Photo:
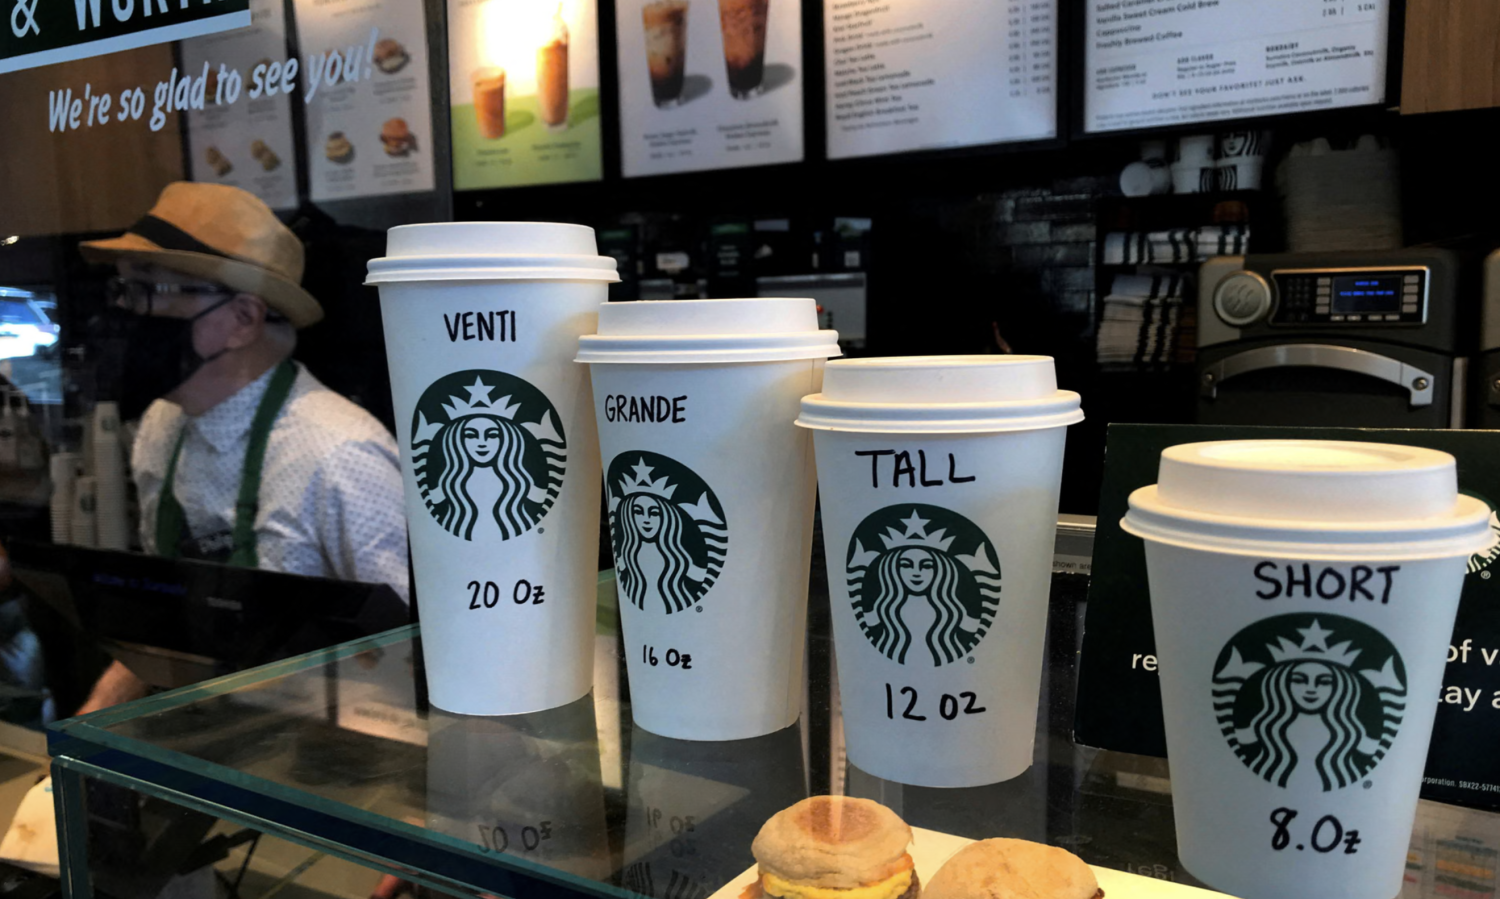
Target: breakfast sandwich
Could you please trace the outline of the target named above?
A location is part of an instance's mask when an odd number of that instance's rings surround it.
[[[232,171],[233,165],[217,146],[209,146],[205,152],[205,160],[218,177],[223,177]]]
[[[376,42],[373,53],[373,64],[385,74],[393,74],[403,68],[410,60],[410,56],[402,44],[393,38],[383,38]]]
[[[329,161],[340,164],[348,163],[352,159],[354,152],[354,147],[343,132],[335,131],[330,134],[325,143],[325,156]]]
[[[281,163],[279,156],[262,140],[256,138],[250,145],[252,157],[258,161],[266,172],[272,171],[279,167]]]
[[[1102,899],[1104,894],[1089,866],[1072,853],[1060,848],[1018,839],[988,839],[971,844],[956,854],[933,876],[925,888],[923,899]]]
[[[891,810],[871,800],[832,796],[817,796],[804,800],[772,817],[762,828],[751,846],[758,865],[758,878],[740,899],[762,899],[767,896],[779,899],[917,899],[921,889],[908,848],[913,836],[908,825]]]
[[[408,124],[404,118],[397,117],[387,120],[383,125],[380,135],[380,139],[387,155],[395,157],[405,156],[416,150],[416,139],[409,129]]]

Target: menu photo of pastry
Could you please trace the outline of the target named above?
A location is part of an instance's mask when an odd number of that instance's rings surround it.
[[[269,172],[279,168],[282,159],[262,140],[257,139],[251,142],[250,150],[252,157],[260,163],[264,171]]]
[[[223,178],[233,170],[233,165],[217,146],[209,146],[205,152],[205,160],[219,178]]]
[[[404,157],[414,152],[417,148],[416,136],[410,131],[408,124],[404,118],[397,117],[386,120],[381,130],[380,139],[387,155],[394,157]]]
[[[355,150],[352,143],[342,131],[335,131],[329,134],[325,142],[325,157],[330,161],[340,165],[349,163],[353,159]]]
[[[395,74],[405,67],[410,61],[410,55],[402,44],[394,38],[383,38],[376,42],[373,53],[373,62],[375,67],[385,74]]]

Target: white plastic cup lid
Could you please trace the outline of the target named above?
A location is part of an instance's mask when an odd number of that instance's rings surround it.
[[[841,354],[835,330],[818,330],[816,301],[805,298],[746,298],[726,299],[607,303],[599,308],[598,333],[581,337],[577,363],[671,364],[782,361],[830,358]]]
[[[456,222],[403,225],[388,229],[387,256],[369,260],[366,284],[375,285],[402,282],[496,280],[571,280],[609,282],[619,281],[614,258],[599,255],[593,229],[582,225],[558,223],[504,222]]]
[[[797,424],[805,428],[851,432],[982,433],[1029,430],[1066,426],[1084,420],[1078,393],[1058,389],[1052,357],[1014,355],[861,358],[830,362],[825,370],[823,392],[805,397]]]
[[[1157,484],[1133,491],[1122,527],[1128,532],[1150,540],[1217,551],[1340,558],[1434,558],[1480,552],[1493,543],[1486,503],[1458,493],[1455,459],[1448,453],[1425,448],[1362,442],[1313,440],[1244,440],[1183,444],[1163,450]]]

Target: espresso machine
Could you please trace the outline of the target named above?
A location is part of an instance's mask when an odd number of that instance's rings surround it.
[[[1472,394],[1474,401],[1471,407],[1471,426],[1480,429],[1500,429],[1500,248],[1487,256],[1484,265],[1480,342],[1480,350],[1475,362],[1475,376]]]
[[[1200,267],[1198,305],[1197,422],[1211,424],[1413,428],[1462,427],[1466,360],[1459,355],[1456,256],[1442,249],[1411,249],[1354,253],[1278,254],[1212,258]],[[1500,347],[1500,336],[1488,345]]]

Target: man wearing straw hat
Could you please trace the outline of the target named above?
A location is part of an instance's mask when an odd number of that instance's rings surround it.
[[[126,329],[127,382],[156,401],[145,411],[130,459],[141,507],[141,539],[146,552],[308,575],[387,584],[407,596],[407,546],[395,439],[372,415],[331,390],[291,358],[299,330],[323,318],[321,304],[300,286],[305,254],[302,243],[257,197],[235,187],[182,181],[167,186],[150,212],[119,237],[82,243],[80,250],[89,262],[115,264],[119,276],[111,280],[110,298]],[[145,686],[117,662],[98,683],[81,713],[143,695]]]

